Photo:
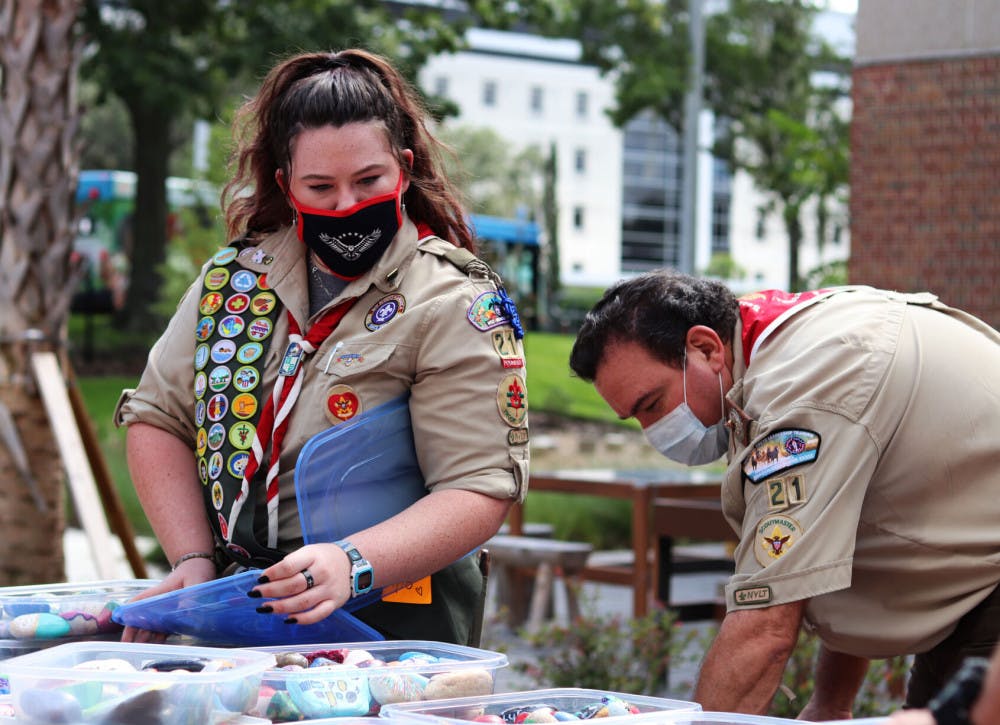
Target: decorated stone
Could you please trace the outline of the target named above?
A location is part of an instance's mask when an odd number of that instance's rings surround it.
[[[276,660],[277,666],[283,668],[291,666],[295,666],[301,668],[307,668],[309,665],[309,660],[302,654],[295,652],[284,652],[276,655]]]
[[[303,719],[303,715],[287,691],[275,691],[269,701],[265,713],[265,717],[275,722],[282,722],[297,721]]]
[[[369,681],[369,688],[374,699],[381,705],[417,701],[430,698],[423,697],[428,683],[427,677],[414,673],[405,673],[372,677]]]
[[[557,718],[555,716],[555,712],[554,708],[542,707],[527,713],[525,717],[518,721],[525,723],[548,723],[557,722]]]
[[[344,659],[343,664],[357,666],[364,662],[372,662],[375,658],[371,653],[362,649],[349,650]]]
[[[99,625],[96,615],[81,611],[68,611],[60,614],[59,616],[67,621],[70,626],[69,634],[75,636],[95,635],[99,629]]]
[[[100,659],[86,660],[75,665],[71,669],[90,671],[115,672],[133,672],[137,671],[134,665],[127,660],[120,658],[106,658]]]
[[[423,694],[423,700],[488,695],[493,692],[494,683],[492,674],[486,670],[477,668],[440,673],[432,676],[429,681]]]
[[[70,623],[58,615],[45,612],[24,614],[14,618],[9,625],[11,636],[17,639],[50,639],[63,637],[69,634],[71,630]]]

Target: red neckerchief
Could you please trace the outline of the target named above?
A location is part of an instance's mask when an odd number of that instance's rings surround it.
[[[831,290],[824,289],[797,293],[790,293],[779,290],[767,290],[748,294],[738,299],[739,310],[742,322],[742,340],[744,363],[749,366],[752,353],[767,336],[805,303],[816,301],[822,296],[827,295]]]

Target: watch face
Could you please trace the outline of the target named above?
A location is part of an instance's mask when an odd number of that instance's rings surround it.
[[[358,573],[356,577],[356,590],[360,593],[365,592],[371,588],[373,581],[373,574],[370,569]]]

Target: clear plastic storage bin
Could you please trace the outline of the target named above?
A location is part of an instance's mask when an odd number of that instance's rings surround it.
[[[76,583],[34,585],[0,588],[0,642],[21,642],[37,648],[55,642],[86,640],[99,636],[120,633],[123,627],[112,619],[113,613],[120,605],[159,582],[148,580],[117,580]],[[0,655],[14,656],[18,647],[12,645],[0,651]]]
[[[799,725],[804,721],[775,717],[724,712],[698,712],[694,713],[674,712],[665,712],[639,716],[633,721],[635,725]]]
[[[262,674],[275,663],[269,653],[246,650],[114,642],[92,643],[79,642],[60,645],[3,661],[0,670],[9,683],[11,701],[17,720],[29,723],[160,723],[164,725],[202,725],[250,713],[257,700]]]
[[[601,724],[626,720],[630,722],[643,713],[653,713],[669,711],[700,712],[701,706],[693,702],[591,689],[573,688],[555,688],[492,695],[481,697],[460,697],[456,699],[388,704],[380,711],[380,717],[393,719],[400,716],[415,717],[447,723],[464,723],[468,721],[494,723],[515,722],[509,711],[545,711],[559,720],[559,713],[570,713],[581,719],[600,718]],[[503,717],[506,712],[510,720]]]
[[[340,643],[323,645],[266,647],[258,650],[276,656],[277,666],[285,662],[300,669],[271,669],[263,675],[260,701],[254,714],[277,723],[297,720],[303,717],[317,719],[374,715],[384,706],[395,703],[459,696],[479,696],[493,694],[497,668],[508,665],[506,654],[446,643],[418,640],[393,641]],[[325,666],[315,665],[319,657],[331,661]],[[301,667],[308,660],[312,666]]]

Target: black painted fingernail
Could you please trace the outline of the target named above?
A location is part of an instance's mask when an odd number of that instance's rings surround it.
[[[284,620],[283,620],[285,624],[296,624],[298,620],[293,617],[289,617]]]
[[[257,590],[253,589],[248,592],[247,595],[252,598],[262,598],[262,593]]]
[[[273,608],[269,605],[263,605],[256,608],[256,612],[264,614],[273,613]]]
[[[257,582],[260,584],[265,584],[270,583],[270,579],[265,575],[261,575],[258,579]]]

